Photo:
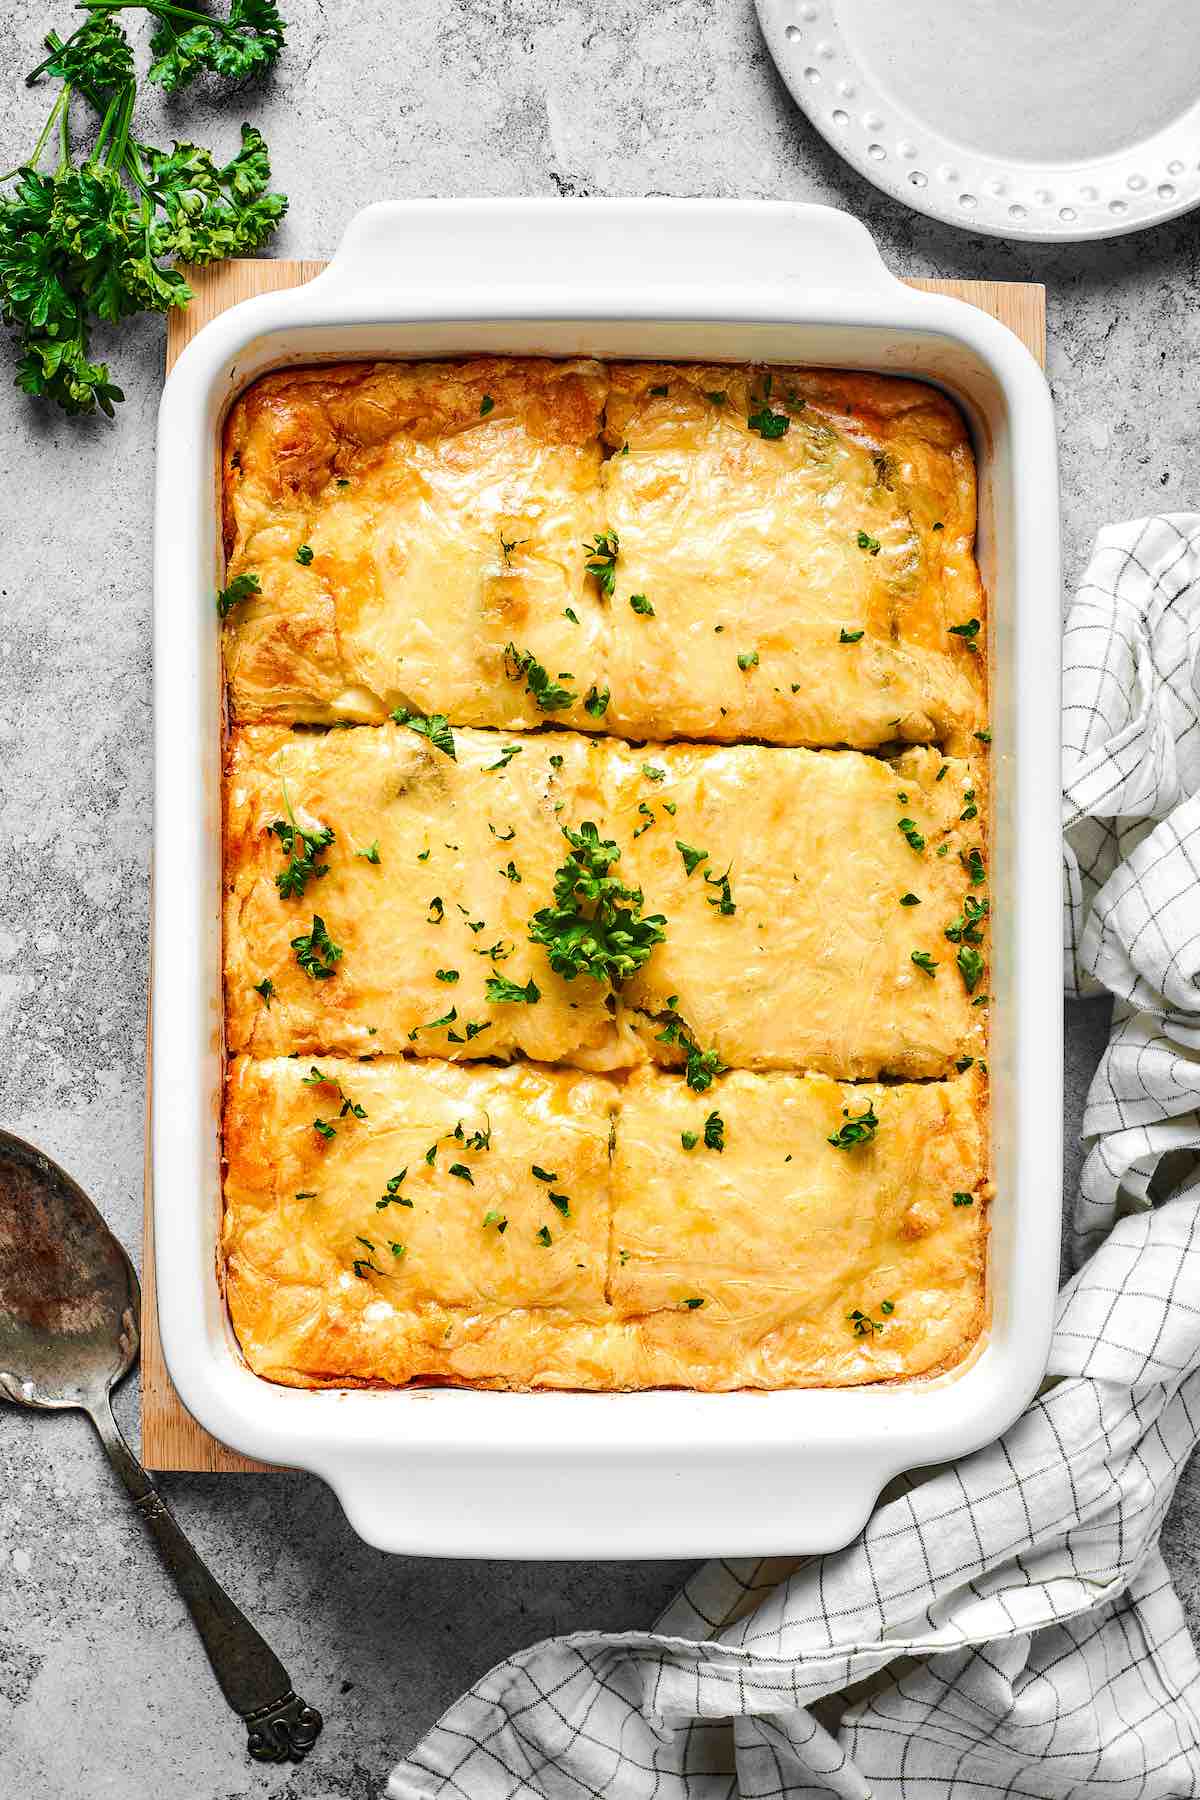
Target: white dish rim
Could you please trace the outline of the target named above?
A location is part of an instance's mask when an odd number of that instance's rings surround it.
[[[997,1436],[1032,1396],[1045,1369],[1057,1282],[1062,1119],[1057,486],[1053,421],[1044,377],[1016,337],[972,306],[905,287],[886,271],[866,230],[844,213],[783,203],[458,201],[383,203],[357,215],[328,271],[306,286],[258,297],[217,317],[186,348],[167,382],[160,409],[155,561],[155,852],[151,1135],[160,1331],[167,1365],[184,1405],[217,1438],[252,1457],[314,1471],[334,1486],[356,1531],[379,1548],[410,1553],[545,1558],[758,1554],[831,1548],[855,1534],[883,1485],[899,1471],[964,1453]],[[380,345],[486,348],[620,341],[622,332],[657,357],[668,338],[681,361],[705,353],[706,342],[821,342],[835,365],[920,369],[952,390],[955,360],[979,372],[982,469],[1005,458],[1010,475],[995,531],[1009,535],[1012,718],[997,731],[993,813],[1013,842],[997,951],[998,1017],[1011,1021],[1002,1150],[1014,1177],[996,1212],[1005,1265],[988,1338],[975,1358],[939,1381],[892,1387],[771,1393],[503,1394],[447,1389],[309,1392],[264,1383],[241,1362],[213,1273],[220,1186],[216,1135],[221,1036],[219,814],[220,719],[214,599],[219,571],[214,431],[226,401],[258,373],[283,361],[380,354]],[[481,265],[490,271],[486,306],[475,299]]]

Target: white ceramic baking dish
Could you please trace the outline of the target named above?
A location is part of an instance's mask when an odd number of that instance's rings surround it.
[[[208,1430],[243,1453],[316,1472],[332,1485],[361,1536],[389,1551],[489,1557],[649,1557],[817,1551],[848,1541],[894,1473],[964,1453],[999,1434],[1034,1393],[1044,1370],[1057,1276],[1062,1118],[1059,784],[1059,574],[1054,430],[1045,379],[1015,336],[973,307],[908,289],[888,273],[864,227],[831,209],[770,203],[486,201],[378,204],[355,218],[329,270],[303,288],[253,299],[216,318],[184,352],[167,382],[160,411],[155,572],[156,749],[153,1056],[153,1168],[159,1316],[167,1365],[185,1405]],[[221,699],[214,595],[221,571],[216,479],[218,432],[230,399],[263,371],[292,362],[354,357],[417,358],[481,352],[803,362],[907,374],[936,381],[962,404],[975,434],[981,479],[981,560],[991,596],[994,746],[993,1144],[995,1176],[988,1332],[976,1356],[949,1377],[894,1387],[765,1393],[515,1394],[445,1390],[302,1392],[264,1383],[241,1361],[214,1272],[221,1200],[218,1119],[222,1053],[219,802]]]

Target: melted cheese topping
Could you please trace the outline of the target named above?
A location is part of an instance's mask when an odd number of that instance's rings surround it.
[[[679,1054],[657,1040],[671,1013],[732,1067],[814,1069],[846,1077],[944,1075],[957,1059],[983,1054],[982,1015],[965,986],[946,935],[973,889],[961,858],[981,840],[976,821],[961,821],[968,792],[979,800],[982,780],[969,764],[912,748],[891,764],[862,754],[755,746],[629,746],[566,732],[527,736],[455,731],[453,760],[410,729],[393,726],[313,736],[260,727],[236,733],[227,779],[227,1038],[235,1051],[388,1052],[459,1058],[526,1056],[599,1068]],[[570,852],[561,828],[588,820],[623,848],[616,873],[644,894],[645,912],[666,915],[666,939],[616,997],[588,976],[569,981],[551,971],[545,950],[527,939],[532,914],[552,903],[555,870]],[[273,827],[289,806],[302,829],[335,831],[323,866],[300,897],[282,898],[276,883],[288,860]],[[309,977],[292,947],[317,910],[343,955],[330,979]],[[488,978],[536,985],[537,1003],[489,1001]],[[904,818],[925,844],[917,851],[898,827]],[[267,977],[275,989],[268,1003],[256,988]]]
[[[629,1080],[520,1066],[463,1068],[439,1062],[324,1060],[315,1071],[288,1058],[231,1063],[224,1131],[229,1162],[224,1233],[229,1307],[246,1356],[255,1371],[291,1385],[397,1384],[419,1379],[529,1387],[841,1385],[925,1373],[960,1359],[980,1331],[986,1195],[977,1078],[914,1086],[844,1088],[820,1076],[730,1074],[717,1094],[725,1149],[682,1148],[683,1131],[702,1133],[707,1103],[675,1076],[647,1070]],[[874,1141],[845,1152],[828,1144],[847,1109],[859,1115],[869,1100],[879,1121]],[[320,1116],[338,1120],[333,1139],[313,1129]]]
[[[636,738],[686,736],[870,747],[897,739],[966,745],[982,718],[980,658],[950,627],[984,616],[974,557],[974,462],[960,415],[934,388],[889,378],[774,371],[739,368],[484,359],[462,364],[366,364],[283,372],[260,380],[232,408],[225,434],[224,497],[229,574],[255,573],[262,594],[233,608],[224,631],[232,710],[240,720],[378,721],[396,706],[507,729],[545,717],[519,665],[528,656],[565,695],[555,720]],[[598,535],[617,545],[609,599],[586,563]],[[840,633],[863,633],[848,650]]]
[[[962,417],[935,388],[886,377],[779,368],[485,358],[455,363],[334,365],[267,375],[234,402],[224,431],[225,580],[252,573],[260,590],[230,608],[222,632],[232,729],[225,781],[225,1282],[232,1320],[252,1369],[299,1387],[446,1382],[514,1388],[777,1387],[907,1379],[948,1369],[970,1352],[986,1321],[986,613],[974,558],[975,468]],[[667,921],[665,939],[618,989],[556,973],[527,932],[569,851],[562,830],[590,821],[621,850],[611,872]],[[400,707],[425,729],[385,722]]]
[[[586,573],[584,540],[599,528],[600,420],[606,382],[598,364],[481,359],[467,364],[363,364],[283,372],[260,380],[235,403],[226,425],[224,465],[225,536],[230,575],[253,570],[262,594],[235,609],[225,627],[225,667],[235,716],[246,719],[379,721],[396,706],[494,726],[533,725],[541,716],[520,682],[504,678],[504,649],[510,640],[553,672],[599,669],[603,614],[598,591]],[[581,690],[567,716],[588,723]]]

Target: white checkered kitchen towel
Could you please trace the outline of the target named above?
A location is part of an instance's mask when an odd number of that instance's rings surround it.
[[[1067,989],[1112,992],[1117,998],[1111,1042],[1090,1094],[1084,1130],[1092,1142],[1071,1233],[1078,1271],[1062,1292],[1046,1390],[998,1443],[955,1465],[893,1483],[860,1538],[842,1552],[796,1562],[716,1562],[701,1569],[651,1633],[577,1634],[524,1649],[495,1668],[453,1706],[389,1779],[391,1800],[617,1797],[621,1800],[868,1800],[1161,1800],[1200,1795],[1200,1669],[1156,1542],[1177,1478],[1200,1432],[1200,514],[1142,520],[1103,531],[1066,629],[1064,814],[1068,830]]]

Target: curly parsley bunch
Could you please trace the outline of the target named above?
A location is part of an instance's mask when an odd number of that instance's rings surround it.
[[[88,18],[65,42],[53,32],[45,39],[49,54],[27,79],[50,75],[62,85],[29,160],[0,180],[0,318],[21,336],[16,385],[29,394],[48,398],[73,415],[101,410],[110,417],[124,393],[111,381],[107,365],[89,359],[89,334],[94,320],[113,323],[135,313],[186,305],[193,295],[173,258],[201,264],[260,250],[286,211],[286,197],[271,191],[268,149],[258,130],[244,124],[239,152],[222,166],[201,146],[177,141],[169,152],[137,140],[131,128],[138,83],[132,50],[114,14],[135,8],[155,18],[149,80],[174,93],[203,72],[234,80],[262,73],[282,49],[285,27],[272,0],[232,0],[227,19],[161,0],[84,0]],[[94,143],[81,162],[74,159],[70,133],[72,102],[78,96],[98,122]],[[39,167],[50,143],[57,142],[59,161],[51,174]]]
[[[644,896],[640,889],[629,889],[609,872],[621,853],[615,842],[600,839],[595,823],[583,822],[578,832],[561,827],[572,850],[555,875],[554,906],[537,910],[530,923],[528,939],[546,947],[551,968],[570,981],[580,974],[617,985],[646,962],[654,945],[665,940],[666,919],[662,914],[643,915]]]

